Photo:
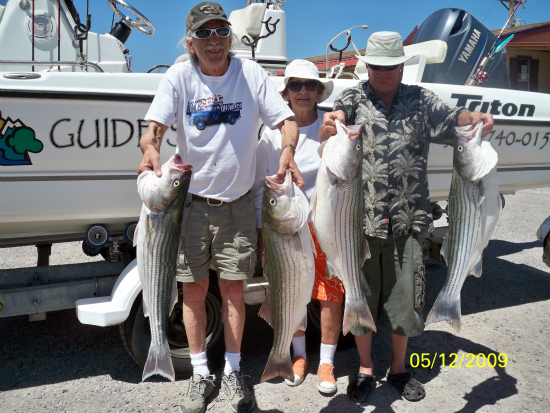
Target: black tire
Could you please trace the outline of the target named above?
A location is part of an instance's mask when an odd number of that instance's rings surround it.
[[[124,346],[132,358],[139,366],[143,367],[147,358],[151,339],[148,318],[144,317],[141,293],[133,304],[131,311],[126,321],[118,326]],[[170,317],[167,335],[170,346],[172,361],[176,377],[189,377],[192,373],[192,369],[186,335],[182,320],[182,292],[181,285],[178,289],[179,293],[179,299]],[[206,338],[206,349],[211,371],[217,369],[223,360],[224,351],[223,326],[220,301],[214,288],[209,291],[206,298],[207,321]]]
[[[202,130],[204,130],[206,126],[205,122],[201,121],[199,121],[196,125],[197,129]]]
[[[229,122],[232,126],[233,125],[235,124],[237,120],[236,116],[230,116],[229,118]]]

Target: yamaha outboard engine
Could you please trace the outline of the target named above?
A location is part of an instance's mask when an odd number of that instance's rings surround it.
[[[430,83],[458,84],[463,85],[468,83],[470,77],[482,59],[488,55],[491,48],[497,37],[468,12],[460,9],[446,8],[435,12],[428,17],[417,31],[413,40],[413,44],[431,40],[443,40],[447,42],[448,50],[444,63],[426,65],[423,76],[422,81]],[[483,70],[489,74],[489,78],[483,86],[488,87],[509,89],[510,85],[506,60],[505,47],[491,58]]]

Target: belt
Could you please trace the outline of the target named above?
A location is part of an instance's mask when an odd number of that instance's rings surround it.
[[[211,198],[207,198],[192,194],[192,200],[195,201],[202,202],[206,203],[211,206],[221,206],[227,202]]]
[[[234,202],[238,200],[249,193],[250,189],[247,193],[240,197],[235,199],[235,200],[229,202],[223,201],[217,199],[202,197],[198,195],[194,194],[192,194],[192,200],[195,201],[202,202],[206,203],[211,206],[222,206],[222,205]]]

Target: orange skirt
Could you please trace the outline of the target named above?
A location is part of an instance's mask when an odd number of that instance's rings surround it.
[[[317,255],[314,257],[315,267],[315,279],[311,298],[324,301],[339,302],[343,302],[344,288],[340,279],[336,277],[331,280],[326,280],[326,255],[322,252],[311,223],[309,223],[310,230],[315,246]]]

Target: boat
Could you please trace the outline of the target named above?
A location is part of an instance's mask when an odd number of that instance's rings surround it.
[[[163,74],[153,73],[126,73],[124,43],[132,27],[151,32],[155,27],[138,11],[136,22],[122,13],[136,10],[121,0],[109,0],[109,4],[123,17],[110,34],[99,34],[88,31],[85,38],[73,29],[80,20],[71,2],[64,0],[8,0],[0,13],[0,182],[0,247],[83,240],[91,227],[105,228],[96,246],[111,236],[120,236],[139,218],[140,203],[135,186],[136,168],[142,155],[137,143],[148,125],[143,119]],[[433,41],[407,46],[407,52],[417,56],[405,65],[403,82],[422,85],[432,90],[449,105],[491,111],[495,118],[495,129],[489,138],[499,153],[499,178],[501,193],[511,193],[520,189],[550,185],[550,96],[538,93],[460,85],[421,82],[424,67],[445,60],[445,43]],[[230,17],[235,31],[248,34],[248,38],[236,45],[236,56],[253,58],[270,69],[286,64],[285,15],[279,3],[251,3],[244,9],[233,11]],[[432,144],[428,173],[432,202],[447,199],[452,167],[451,149]],[[334,93],[322,104],[322,109],[329,110],[336,96],[345,88],[357,83],[357,79],[335,79]],[[174,152],[176,135],[174,124],[167,134],[160,158],[165,160]],[[356,78],[365,79],[365,73],[358,65]],[[80,45],[88,53],[80,54]],[[283,80],[273,76],[275,84]],[[28,60],[32,50],[34,61]]]
[[[124,259],[123,251],[131,250],[132,231],[139,216],[141,204],[136,188],[136,169],[141,158],[139,140],[148,125],[144,118],[163,74],[154,73],[128,73],[124,44],[133,29],[154,34],[154,27],[144,15],[123,0],[108,0],[108,4],[121,19],[107,35],[89,31],[90,19],[83,23],[70,0],[8,0],[0,9],[0,248],[37,244],[40,263],[47,265],[48,248],[53,242],[82,241],[83,251],[89,255],[102,254],[109,262]],[[499,155],[498,175],[501,194],[523,189],[550,186],[550,95],[460,84],[436,83],[422,80],[427,67],[443,63],[448,56],[455,56],[457,50],[449,51],[447,41],[435,38],[405,47],[406,54],[414,57],[405,66],[403,82],[421,85],[433,91],[450,106],[463,106],[493,113],[496,127],[489,138]],[[127,261],[124,266],[65,267],[0,270],[0,317],[28,314],[36,318],[48,311],[76,307],[80,322],[99,326],[119,324],[123,341],[130,354],[138,363],[143,364],[148,348],[140,297],[141,288],[135,261]],[[253,2],[246,7],[232,12],[229,18],[237,38],[233,48],[237,57],[254,59],[270,73],[272,81],[279,87],[284,78],[275,75],[286,65],[286,23],[283,0],[270,0],[266,2]],[[432,144],[428,167],[431,202],[447,199],[452,172],[452,149]],[[170,317],[171,353],[178,374],[188,374],[190,368],[186,338],[180,315]],[[215,353],[223,333],[219,301],[214,290],[207,295],[207,351]],[[334,92],[320,107],[329,111],[339,93],[367,77],[365,68],[358,65],[348,79],[334,72]],[[261,303],[266,294],[267,281],[259,275],[245,284],[245,301],[249,304]],[[161,162],[166,161],[175,151],[176,128],[173,124],[166,133],[161,152]],[[474,28],[465,26],[462,32],[466,43]],[[469,53],[477,59],[481,52]]]

